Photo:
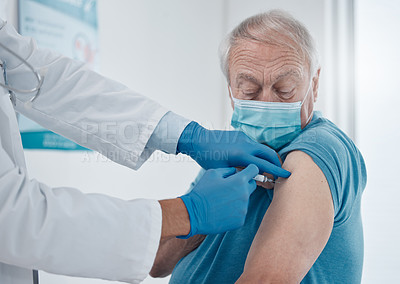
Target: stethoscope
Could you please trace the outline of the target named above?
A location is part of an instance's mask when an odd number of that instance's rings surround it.
[[[3,73],[4,83],[0,82],[0,86],[1,86],[9,91],[11,101],[12,101],[15,106],[15,104],[16,100],[14,92],[19,93],[29,94],[30,93],[35,93],[35,95],[28,101],[32,103],[35,99],[36,100],[40,93],[41,88],[44,80],[44,76],[40,75],[39,72],[35,71],[34,67],[32,65],[19,55],[10,49],[6,46],[4,44],[0,43],[0,47],[7,51],[23,62],[33,73],[35,76],[38,82],[37,86],[31,89],[20,89],[13,87],[8,84],[7,72],[7,68],[6,61],[0,61],[0,66],[3,70]]]

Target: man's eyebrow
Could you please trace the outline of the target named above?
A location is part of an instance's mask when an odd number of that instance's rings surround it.
[[[272,76],[270,77],[271,81],[272,82],[276,82],[281,79],[285,77],[291,76],[294,75],[297,79],[301,79],[302,77],[299,71],[297,70],[290,69],[277,75],[276,77],[272,78]]]
[[[244,80],[252,82],[258,85],[260,85],[260,82],[253,76],[247,73],[239,73],[236,80],[238,82],[240,80]]]

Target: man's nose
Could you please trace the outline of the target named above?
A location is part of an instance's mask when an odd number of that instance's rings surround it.
[[[272,102],[274,99],[274,95],[272,90],[270,89],[272,88],[264,88],[262,91],[261,96],[259,98],[260,101],[268,102]]]

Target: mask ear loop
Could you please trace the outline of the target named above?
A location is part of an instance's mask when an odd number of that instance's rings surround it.
[[[231,100],[232,103],[233,101],[233,110],[235,107],[235,99],[237,99],[233,97],[231,86],[228,84],[228,90],[229,96]]]
[[[231,87],[228,83],[228,92],[231,99],[233,98]]]
[[[301,103],[301,107],[302,107],[307,97],[310,92],[311,89],[312,91],[311,85],[312,87],[313,78],[312,78],[309,85],[306,95],[303,99]],[[306,125],[307,125],[312,117],[312,115],[310,114],[305,124]]]
[[[308,87],[306,95],[303,99],[301,103],[301,107],[303,105],[311,89],[312,84],[313,80],[313,78],[312,78]]]

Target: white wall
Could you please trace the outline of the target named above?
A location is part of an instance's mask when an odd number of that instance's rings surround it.
[[[400,2],[396,0],[357,0],[356,17],[357,46],[356,50],[357,58],[357,78],[356,82],[357,92],[357,131],[358,143],[366,162],[368,174],[368,183],[363,199],[363,217],[365,237],[365,259],[363,283],[400,283],[400,241],[400,227],[399,223],[400,211],[400,195],[398,178],[400,155],[397,147],[400,140],[400,103],[399,86],[400,42]]]

